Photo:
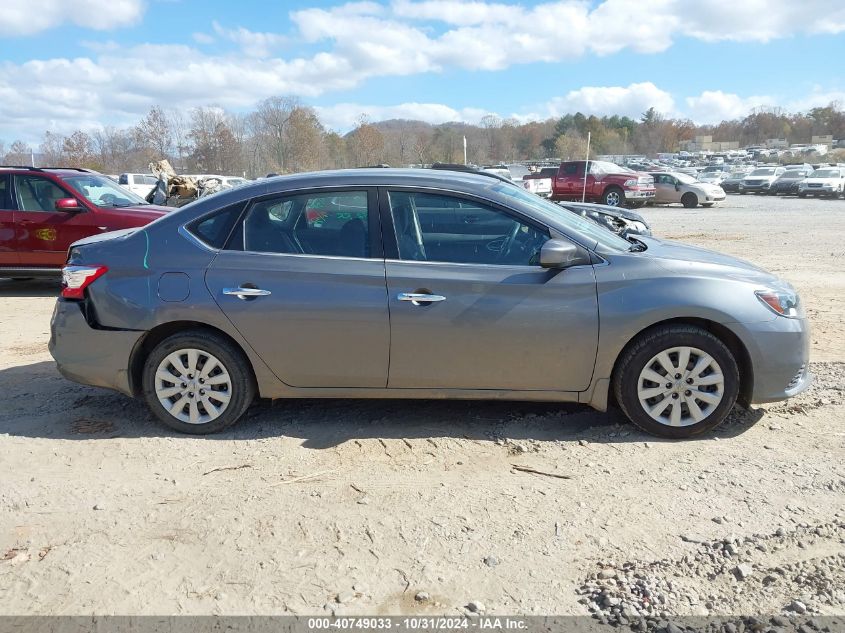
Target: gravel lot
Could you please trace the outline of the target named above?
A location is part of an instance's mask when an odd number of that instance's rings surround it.
[[[814,388],[793,401],[736,412],[717,433],[694,441],[659,441],[628,426],[617,411],[604,415],[579,406],[514,403],[355,401],[295,401],[256,405],[240,425],[217,437],[177,436],[155,423],[142,404],[109,392],[73,384],[58,376],[46,347],[56,283],[0,281],[0,596],[0,614],[343,614],[462,614],[471,601],[488,614],[595,614],[610,622],[671,615],[764,614],[771,616],[845,614],[845,338],[845,201],[730,196],[719,209],[689,211],[676,207],[644,210],[657,234],[742,256],[784,276],[800,290],[813,324]],[[514,469],[515,465],[569,478],[553,477]]]

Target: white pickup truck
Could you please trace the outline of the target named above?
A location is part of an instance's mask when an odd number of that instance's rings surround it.
[[[522,184],[525,189],[542,197],[550,198],[552,194],[552,180],[557,172],[557,168],[553,167],[551,168],[544,168],[537,172],[530,173],[523,176]]]

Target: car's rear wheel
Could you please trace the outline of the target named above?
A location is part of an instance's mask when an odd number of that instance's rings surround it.
[[[602,203],[608,206],[618,207],[623,205],[625,201],[625,196],[623,190],[618,187],[608,187],[605,191],[602,197]]]
[[[716,427],[726,418],[736,401],[739,391],[740,376],[736,361],[728,348],[712,333],[694,326],[679,325],[658,328],[645,334],[625,350],[615,371],[613,385],[616,399],[625,414],[635,425],[652,434],[670,438],[686,438],[704,433]]]
[[[681,201],[685,208],[694,208],[698,206],[698,199],[696,195],[690,192],[688,192],[682,196]]]
[[[191,331],[173,335],[160,342],[147,357],[143,370],[142,381],[144,398],[155,415],[168,426],[180,432],[195,434],[205,434],[217,432],[236,422],[248,408],[255,396],[255,385],[250,366],[241,351],[225,338],[211,332]]]

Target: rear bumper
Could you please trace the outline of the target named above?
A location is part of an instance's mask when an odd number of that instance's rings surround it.
[[[132,391],[130,384],[128,367],[132,351],[144,332],[136,331],[99,329],[90,326],[83,314],[80,303],[58,299],[56,303],[51,321],[51,332],[49,350],[56,362],[59,372],[68,379],[82,384],[113,389],[131,396]]]
[[[777,317],[770,321],[736,326],[743,330],[737,333],[745,343],[749,353],[753,372],[753,387],[750,399],[750,403],[763,403],[780,401],[793,397],[806,390],[812,383],[813,377],[809,370],[809,355],[810,339],[807,319],[792,319]]]

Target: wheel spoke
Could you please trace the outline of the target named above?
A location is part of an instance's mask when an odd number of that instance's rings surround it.
[[[689,410],[690,414],[695,422],[699,422],[704,419],[705,415],[701,410],[699,406],[693,397],[686,397],[685,401]]]
[[[193,349],[189,349],[187,352],[187,366],[188,370],[192,373],[196,372],[198,366],[199,354],[198,350]]]
[[[187,400],[187,396],[183,395],[174,403],[173,403],[169,410],[172,415],[179,417],[179,415],[182,411]]]
[[[681,420],[682,412],[679,400],[674,400],[672,406],[672,410],[670,416],[670,424],[673,426],[681,426]]]
[[[679,357],[678,364],[678,370],[681,374],[685,372],[690,359],[691,349],[688,347],[682,347],[678,353]]]
[[[211,420],[219,416],[221,410],[211,402],[207,395],[202,398],[202,402]]]
[[[657,355],[656,359],[667,373],[671,377],[677,371],[671,360],[667,352],[664,351]]]
[[[724,378],[722,374],[713,373],[695,380],[695,384],[699,386],[705,386],[722,384],[724,382]]]
[[[166,399],[174,396],[178,394],[183,392],[182,386],[177,386],[172,387],[159,389],[156,393],[159,399]]]
[[[223,373],[212,377],[205,380],[205,384],[214,386],[217,385],[227,385],[231,382],[228,374]]]
[[[702,353],[692,370],[690,372],[691,377],[695,378],[710,365],[713,361],[712,357],[704,353]]]
[[[665,398],[650,409],[650,414],[653,418],[658,419],[663,412],[669,405],[671,402],[671,398]]]
[[[641,389],[639,390],[638,395],[641,400],[646,400],[663,394],[667,394],[667,390],[662,386],[660,387]]]
[[[705,392],[694,390],[690,397],[712,405],[717,405],[722,399],[721,395],[715,393]]]
[[[189,419],[191,423],[195,424],[200,421],[200,415],[198,405],[196,399],[191,399],[189,403]]]
[[[219,366],[219,361],[215,358],[209,358],[206,362],[203,368],[200,373],[200,378],[207,379],[209,375],[213,370]]]
[[[205,393],[207,397],[217,401],[225,404],[230,401],[230,396],[227,392],[213,391],[209,391]]]
[[[171,374],[165,370],[159,369],[156,374],[156,379],[165,382],[176,385],[180,382],[180,378]]]
[[[665,384],[667,377],[661,375],[652,369],[647,367],[641,374],[641,382],[643,378],[659,384]]]
[[[173,354],[169,355],[167,359],[174,368],[182,375],[186,375],[188,371],[181,358],[181,352],[174,352]]]

